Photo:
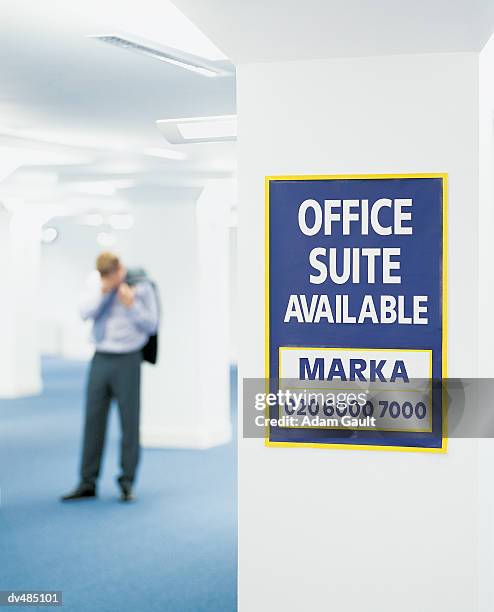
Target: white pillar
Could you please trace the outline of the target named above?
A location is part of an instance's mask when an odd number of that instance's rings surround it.
[[[228,258],[229,211],[234,195],[230,181],[214,181],[205,187],[198,201],[183,201],[176,204],[140,206],[135,209],[135,224],[126,247],[119,249],[128,265],[143,266],[160,289],[162,314],[159,338],[159,362],[154,366],[146,364],[143,370],[141,440],[143,445],[149,447],[177,447],[204,448],[227,442],[231,436],[231,422],[229,409]]]
[[[230,211],[236,200],[235,187],[233,181],[222,179],[208,181],[197,203],[198,290],[198,351],[197,355],[199,367],[198,389],[199,393],[199,420],[200,428],[210,439],[210,443],[217,443],[229,441],[231,436],[230,400],[230,382],[229,378],[230,356],[230,251],[229,243],[230,233]]]
[[[480,171],[479,200],[480,204],[479,233],[479,264],[480,284],[479,325],[482,332],[480,336],[480,362],[479,375],[483,378],[494,378],[494,340],[493,309],[494,299],[492,255],[492,236],[494,224],[494,82],[492,76],[494,72],[494,35],[480,54],[479,63],[480,105],[479,128],[479,153]],[[490,438],[480,439],[479,454],[479,495],[480,517],[479,523],[480,573],[479,612],[489,612],[494,609],[494,490],[492,484],[492,465],[494,465],[494,440]],[[487,399],[485,410],[491,409],[492,400]]]
[[[451,439],[447,455],[264,447],[263,440],[239,439],[239,607],[241,611],[277,609],[292,612],[323,609],[415,612],[419,610],[473,611],[477,609],[478,579],[477,540],[478,504],[477,441]],[[251,64],[237,66],[239,127],[239,197],[240,321],[240,378],[264,376],[264,175],[449,172],[449,376],[476,376],[478,361],[478,85],[478,55],[457,53]]]
[[[11,213],[4,210],[0,212],[0,250],[1,272],[0,327],[0,398],[12,398],[40,393],[42,387],[38,338],[38,332],[35,315],[39,277],[40,241],[40,229],[42,221],[37,215],[28,210]]]

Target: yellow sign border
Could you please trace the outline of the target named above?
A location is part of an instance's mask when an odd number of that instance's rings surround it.
[[[269,316],[269,293],[270,281],[269,274],[270,268],[269,247],[270,181],[295,181],[373,179],[379,179],[438,178],[442,180],[443,232],[442,255],[442,380],[447,379],[447,308],[448,294],[447,289],[448,265],[448,173],[409,173],[405,174],[346,174],[324,175],[275,175],[265,176],[265,343],[265,377],[268,385],[270,377]],[[447,452],[448,443],[447,432],[447,392],[443,383],[442,412],[442,444],[440,448],[433,448],[400,446],[308,443],[296,442],[272,442],[269,438],[269,425],[267,425],[264,442],[266,447],[301,448],[309,448],[349,450],[363,450],[409,452],[421,452],[437,454],[443,454]]]

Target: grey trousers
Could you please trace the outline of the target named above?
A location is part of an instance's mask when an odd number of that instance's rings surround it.
[[[111,401],[114,397],[118,403],[121,427],[121,474],[118,480],[122,484],[130,484],[134,481],[140,453],[139,438],[140,398],[140,376],[142,356],[141,351],[122,354],[95,353],[90,366],[87,388],[84,436],[81,470],[81,483],[95,485],[99,475],[106,433],[108,416]]]

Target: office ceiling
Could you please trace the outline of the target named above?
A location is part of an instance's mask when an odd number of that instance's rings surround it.
[[[276,61],[282,60],[411,53],[479,51],[486,42],[494,26],[494,0],[249,0],[174,0],[175,4],[236,63]]]
[[[212,177],[228,176],[235,172],[235,143],[204,144],[169,147],[154,124],[159,119],[236,113],[234,73],[222,78],[207,78],[184,69],[87,38],[88,34],[114,33],[141,38],[198,55],[227,68],[233,63],[394,53],[480,50],[493,28],[494,0],[343,0],[173,0],[87,0],[78,3],[65,0],[0,0],[0,202],[22,200],[29,204],[51,203],[70,208],[95,208],[177,200]],[[148,150],[161,148],[186,151],[187,160],[168,160],[147,155]],[[93,184],[101,180],[116,181],[113,196]],[[5,168],[14,167],[18,156],[24,165],[4,180]]]
[[[85,0],[81,3],[62,0],[0,0],[0,180],[2,176],[2,160],[16,158],[18,152],[25,165],[0,184],[0,196],[17,197],[29,202],[56,201],[65,204],[95,200],[83,192],[83,182],[107,179],[125,179],[134,187],[117,191],[120,200],[136,203],[142,201],[161,201],[162,193],[175,194],[178,187],[190,188],[202,185],[207,178],[231,175],[235,168],[235,143],[186,145],[182,148],[168,145],[154,124],[158,119],[235,113],[235,70],[227,77],[209,78],[157,60],[87,38],[89,34],[116,33],[147,40],[201,56],[224,67],[233,68],[226,57],[168,0],[131,2],[123,0]],[[186,161],[165,159],[146,154],[149,149],[173,149],[187,152]],[[77,198],[72,194],[71,183],[77,183]]]

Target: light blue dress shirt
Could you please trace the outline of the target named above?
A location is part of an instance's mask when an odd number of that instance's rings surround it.
[[[146,281],[134,285],[135,295],[134,302],[131,307],[124,306],[119,300],[115,291],[103,294],[99,288],[82,303],[80,313],[83,320],[93,320],[93,336],[96,352],[127,353],[142,349],[147,343],[149,336],[156,333],[159,320],[159,310],[155,290],[151,283]]]

